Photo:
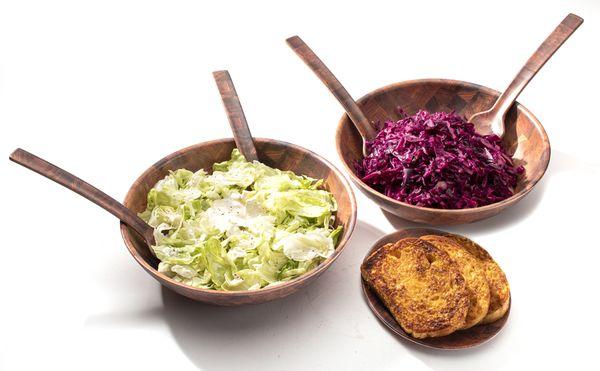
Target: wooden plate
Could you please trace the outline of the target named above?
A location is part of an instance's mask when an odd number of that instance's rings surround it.
[[[362,279],[362,288],[369,306],[380,321],[390,330],[402,338],[414,343],[431,348],[450,350],[457,349],[465,349],[480,345],[488,341],[498,334],[500,330],[504,327],[510,312],[510,307],[505,315],[497,321],[487,324],[481,325],[477,325],[469,329],[457,331],[447,336],[421,339],[414,338],[409,334],[404,331],[378,297],[376,293]],[[365,260],[373,252],[377,249],[389,243],[392,243],[404,238],[411,237],[420,237],[426,235],[444,235],[448,233],[443,231],[433,229],[421,228],[399,230],[383,237],[376,242],[366,255]],[[510,304],[512,306],[512,297]]]

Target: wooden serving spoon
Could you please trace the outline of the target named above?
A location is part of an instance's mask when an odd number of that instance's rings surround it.
[[[148,246],[153,246],[155,242],[153,233],[154,229],[140,218],[137,214],[100,190],[72,174],[20,148],[14,151],[9,157],[10,160],[23,166],[49,179],[86,198],[115,216],[141,236]]]
[[[140,218],[137,214],[100,190],[72,174],[20,148],[14,151],[9,157],[10,160],[23,166],[53,181],[86,198],[115,216],[141,236],[148,246],[155,245],[154,229]],[[256,150],[236,92],[230,77],[227,71],[219,71],[214,73],[215,79],[220,90],[237,146],[245,157],[249,160],[257,160]]]
[[[474,124],[479,132],[487,134],[493,133],[501,137],[505,134],[505,123],[504,119],[509,109],[522,91],[537,73],[552,56],[583,22],[582,18],[573,14],[569,14],[543,42],[522,68],[508,87],[489,110],[477,113],[470,117],[469,121]]]
[[[299,36],[294,36],[285,40],[291,49],[296,53],[327,87],[340,103],[355,126],[363,139],[363,152],[366,156],[365,142],[374,139],[377,133],[375,129],[351,96],[339,81],[327,67]]]
[[[221,96],[225,109],[233,134],[236,145],[239,150],[247,161],[258,161],[257,153],[251,133],[242,108],[241,104],[230,75],[227,70],[212,72]]]

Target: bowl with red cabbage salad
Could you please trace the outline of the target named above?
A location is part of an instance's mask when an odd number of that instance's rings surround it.
[[[512,196],[518,180],[524,173],[524,166],[517,166],[504,148],[500,137],[494,134],[484,135],[478,134],[473,125],[454,112],[436,112],[432,113],[422,110],[413,115],[407,115],[400,109],[400,120],[387,120],[374,139],[366,143],[367,155],[355,163],[355,169],[358,176],[363,182],[379,192],[393,199],[415,206],[442,209],[460,209],[481,207],[504,200]]]
[[[147,196],[147,208],[139,216],[154,228],[155,245],[150,247],[159,260],[158,271],[174,280],[196,288],[227,291],[255,290],[284,283],[311,271],[333,254],[343,226],[334,227],[337,203],[331,192],[321,188],[324,181],[270,167],[257,161],[249,162],[234,148],[230,160],[214,164],[210,174],[202,169],[195,172],[184,169],[171,171],[150,190]]]

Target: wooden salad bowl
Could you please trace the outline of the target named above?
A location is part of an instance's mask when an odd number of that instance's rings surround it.
[[[503,139],[505,147],[513,157],[516,166],[523,165],[526,171],[519,179],[513,196],[500,202],[480,207],[461,209],[439,209],[415,206],[388,197],[372,188],[361,180],[356,174],[355,163],[363,157],[363,139],[346,114],[340,119],[336,133],[336,146],[339,155],[352,180],[365,195],[383,209],[404,219],[432,225],[452,225],[473,222],[494,216],[520,200],[528,194],[543,176],[549,163],[550,155],[550,145],[546,132],[535,116],[523,106],[516,102],[505,116],[506,130]],[[475,113],[490,109],[501,93],[489,88],[468,82],[440,79],[423,79],[400,82],[380,88],[366,95],[356,102],[370,121],[381,124],[390,119],[396,120],[400,118],[397,109],[401,108],[405,113],[412,115],[421,110],[454,112],[467,118]]]
[[[120,227],[123,239],[129,251],[137,262],[155,279],[166,287],[182,295],[197,301],[218,305],[229,306],[261,303],[284,297],[296,292],[315,280],[332,264],[344,249],[353,231],[356,220],[356,203],[352,189],[345,177],[329,162],[315,153],[296,145],[271,139],[254,138],[259,160],[269,166],[324,180],[323,187],[333,194],[338,204],[335,222],[336,226],[343,225],[343,230],[333,255],[313,270],[291,281],[271,287],[250,291],[229,292],[196,288],[179,283],[157,271],[159,260],[153,256],[145,242],[129,227],[122,223]],[[233,138],[229,138],[200,143],[180,150],[164,158],[153,165],[138,178],[127,193],[124,204],[128,209],[138,212],[145,210],[147,195],[151,188],[171,170],[183,168],[193,171],[201,169],[211,172],[213,163],[229,160],[235,145]]]

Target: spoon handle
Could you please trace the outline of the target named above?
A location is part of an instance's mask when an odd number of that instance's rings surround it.
[[[364,140],[372,140],[378,134],[362,111],[348,92],[339,81],[327,67],[302,39],[296,35],[285,40],[291,49],[295,52],[326,86],[340,103],[360,133]]]
[[[508,87],[502,94],[495,103],[492,110],[497,113],[499,117],[504,117],[506,113],[522,91],[536,74],[562,45],[575,31],[583,22],[582,18],[577,15],[570,13],[543,42],[525,64]]]
[[[9,157],[10,160],[23,166],[53,181],[86,198],[111,213],[142,236],[147,243],[151,245],[154,244],[153,228],[146,223],[132,211],[108,195],[93,186],[70,173],[20,148],[14,151]]]
[[[258,161],[257,153],[249,127],[231,77],[227,70],[212,72],[222,99],[226,112],[233,134],[236,146],[248,161]]]

